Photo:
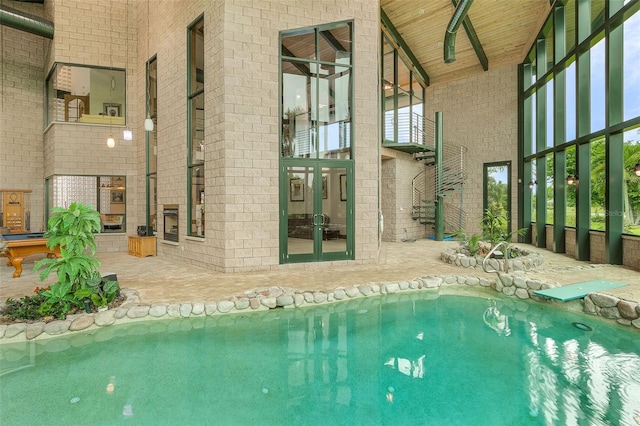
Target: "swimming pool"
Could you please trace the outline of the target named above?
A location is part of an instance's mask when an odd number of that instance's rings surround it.
[[[421,292],[365,298],[306,308],[125,324],[43,341],[0,345],[0,425],[74,424],[289,424],[412,425],[421,424],[472,425],[577,424],[640,424],[640,340],[637,332],[625,330],[598,318],[556,309],[548,305],[516,301],[478,290],[475,297]]]

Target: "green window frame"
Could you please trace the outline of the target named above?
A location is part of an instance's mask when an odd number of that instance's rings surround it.
[[[64,63],[54,63],[46,79],[46,103],[45,118],[47,126],[57,122],[126,126],[126,70],[118,68],[110,68]]]
[[[146,80],[146,107],[147,117],[150,117],[153,122],[153,130],[146,132],[146,226],[152,228],[154,233],[157,232],[158,215],[157,192],[157,65],[157,57],[153,56],[147,63]]]
[[[281,158],[352,159],[353,125],[353,21],[344,21],[314,27],[285,31],[280,34],[280,43],[281,91],[283,95],[281,104],[280,149]]]
[[[205,111],[204,76],[204,17],[200,16],[193,24],[188,27],[187,50],[187,153],[187,236],[200,237],[205,237],[204,216],[205,188],[205,140],[204,133]]]
[[[638,84],[633,82],[640,56],[632,47],[638,38],[632,29],[640,14],[640,1],[565,0],[556,2],[519,71],[520,135],[519,149],[522,156],[519,169],[519,227],[527,227],[537,221],[537,246],[546,247],[543,218],[548,205],[553,213],[553,220],[545,222],[554,228],[553,251],[564,252],[565,228],[576,227],[576,259],[590,260],[590,232],[605,232],[606,262],[614,264],[622,263],[622,233],[640,235],[640,227],[629,225],[629,210],[638,211],[640,204],[634,208],[633,201],[622,188],[632,188],[636,178],[634,168],[637,155],[634,150],[638,142],[631,140],[640,128],[640,99],[633,93]],[[531,190],[526,183],[536,181],[531,164],[537,164],[538,182]],[[547,170],[546,190],[540,177]],[[570,208],[565,210],[567,200],[571,201]],[[528,205],[533,200],[531,214]]]

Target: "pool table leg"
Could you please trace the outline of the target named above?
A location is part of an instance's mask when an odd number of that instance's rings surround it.
[[[17,278],[21,276],[22,270],[22,262],[24,258],[22,257],[12,257],[14,258],[10,258],[8,266],[9,265],[13,265],[15,269],[15,270],[13,274],[13,278]]]

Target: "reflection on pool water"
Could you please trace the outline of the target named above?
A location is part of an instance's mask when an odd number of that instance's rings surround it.
[[[488,292],[472,297],[421,292],[359,299],[315,307],[127,324],[44,341],[0,345],[0,425],[66,424],[121,424],[288,424],[409,425],[640,424],[640,341],[638,333],[599,319],[557,309],[547,305],[505,299]],[[588,325],[592,331],[576,328],[574,322]]]

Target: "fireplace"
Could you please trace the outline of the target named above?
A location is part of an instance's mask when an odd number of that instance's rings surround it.
[[[163,211],[164,223],[164,240],[169,241],[178,242],[178,205],[164,205]]]

